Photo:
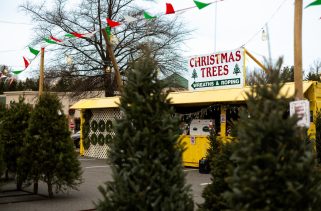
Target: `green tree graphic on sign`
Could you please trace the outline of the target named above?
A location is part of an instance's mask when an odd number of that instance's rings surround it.
[[[233,74],[238,75],[236,74],[241,73],[240,69],[237,63],[234,68],[234,70]]]
[[[195,82],[195,80],[198,76],[196,70],[197,69],[194,69],[192,74],[192,78],[194,79]]]

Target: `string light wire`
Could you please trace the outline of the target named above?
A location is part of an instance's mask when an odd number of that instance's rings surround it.
[[[268,24],[279,11],[281,8],[288,0],[283,0],[279,6],[274,12],[271,16],[262,26],[263,27],[259,27],[261,28],[254,34],[253,35],[251,38],[242,45],[239,47],[243,47],[249,43],[260,33],[261,33],[262,29],[264,28],[266,24]]]

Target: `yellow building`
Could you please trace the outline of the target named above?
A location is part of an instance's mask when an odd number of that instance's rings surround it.
[[[183,155],[183,161],[186,166],[198,167],[199,160],[206,155],[206,151],[209,145],[206,133],[209,125],[215,127],[220,136],[224,139],[228,136],[229,130],[228,125],[230,120],[237,116],[238,107],[245,106],[246,97],[245,93],[250,91],[251,87],[247,86],[243,88],[239,88],[199,91],[193,91],[173,92],[168,95],[177,112],[184,120],[185,116],[189,119],[188,128],[182,128],[183,133],[180,137],[186,145],[186,150]],[[71,108],[78,109],[83,113],[90,110],[92,114],[90,121],[112,121],[118,118],[121,118],[121,114],[118,108],[119,97],[110,97],[106,98],[101,98],[83,99],[74,104]],[[303,88],[304,98],[310,102],[310,107],[311,119],[309,131],[312,138],[315,137],[315,127],[313,121],[313,117],[316,113],[317,109],[321,109],[321,83],[310,81],[303,81]],[[81,148],[80,153],[87,156],[101,158],[106,158],[108,149],[107,145],[95,145],[91,144],[87,149],[83,148],[83,140],[81,137]],[[285,84],[281,91],[280,95],[290,98],[294,96],[295,90],[293,81]],[[104,131],[94,132],[90,130],[88,135],[93,137],[104,136],[114,136],[113,131]]]

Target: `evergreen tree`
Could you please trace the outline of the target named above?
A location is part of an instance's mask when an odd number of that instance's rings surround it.
[[[53,187],[55,187],[56,192],[68,190],[68,188],[77,189],[77,187],[81,182],[81,170],[80,163],[75,152],[72,139],[71,140],[66,117],[63,113],[61,104],[57,96],[45,93],[41,96],[32,113],[26,137],[26,146],[24,150],[23,157],[20,163],[23,166],[28,167],[28,179],[35,182],[34,192],[37,192],[37,183],[39,179],[47,184],[49,197],[53,197]]]
[[[314,124],[315,122],[316,132],[316,146],[317,160],[319,165],[321,165],[321,112],[319,109],[316,114]]]
[[[234,68],[233,74],[238,75],[240,72],[241,74],[241,71],[237,63]]]
[[[17,185],[17,189],[21,189],[22,183],[21,175],[23,176],[18,167],[18,160],[21,155],[21,150],[24,146],[24,141],[26,129],[28,127],[28,123],[32,107],[24,102],[24,98],[20,97],[18,102],[11,102],[9,108],[4,115],[1,122],[0,127],[1,140],[2,140],[4,148],[4,161],[6,164],[6,177],[8,177],[8,172],[16,173]]]
[[[296,115],[290,116],[286,114],[289,108],[289,99],[279,95],[280,91],[284,84],[281,80],[279,71],[283,61],[280,59],[277,64],[275,70],[269,70],[269,80],[273,84],[266,84],[260,77],[261,82],[254,86],[252,92],[247,93],[247,101],[248,111],[241,112],[240,119],[237,125],[237,133],[238,143],[231,157],[236,163],[237,167],[231,172],[228,181],[230,191],[225,194],[226,199],[229,203],[230,210],[319,210],[321,203],[321,186],[320,173],[316,167],[316,161],[311,148],[306,145],[306,130],[298,127],[297,122],[298,119]]]
[[[1,178],[3,174],[5,169],[4,154],[4,145],[1,135],[0,136],[0,178]],[[5,115],[6,109],[5,110],[5,105],[1,104],[0,105],[0,132],[1,134],[1,130],[3,119]]]
[[[182,160],[183,146],[177,141],[179,136],[178,132],[179,124],[178,118],[173,117],[174,111],[170,105],[166,94],[162,93],[162,89],[166,86],[157,77],[156,66],[147,49],[144,55],[138,62],[134,63],[128,76],[127,86],[124,88],[120,103],[120,108],[124,115],[122,119],[117,123],[115,140],[110,144],[109,158],[112,168],[113,181],[106,183],[106,188],[100,187],[104,200],[99,202],[97,210],[149,210],[184,211],[193,210],[193,204],[190,186],[185,185],[185,174],[183,170]]]
[[[2,140],[0,140],[0,179],[1,179],[4,173],[5,169],[4,154],[4,143],[3,145]],[[0,184],[1,186],[1,181]]]
[[[227,203],[222,194],[229,189],[229,188],[225,180],[228,175],[227,166],[230,166],[232,163],[230,157],[232,153],[232,142],[228,142],[224,143],[218,138],[212,129],[209,137],[210,145],[208,152],[208,156],[207,156],[210,161],[211,173],[211,184],[207,185],[204,189],[202,195],[204,199],[204,203],[198,206],[200,211],[218,211],[227,209],[228,207]]]
[[[198,76],[196,70],[197,69],[194,69],[192,74],[192,78],[194,79],[195,82],[195,80]]]

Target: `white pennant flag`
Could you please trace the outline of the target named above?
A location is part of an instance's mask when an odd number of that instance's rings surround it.
[[[83,37],[90,38],[95,35],[98,31],[97,29],[96,31],[89,33],[83,35]]]
[[[135,18],[131,16],[124,16],[125,22],[130,23],[138,20],[136,19],[138,18]]]

